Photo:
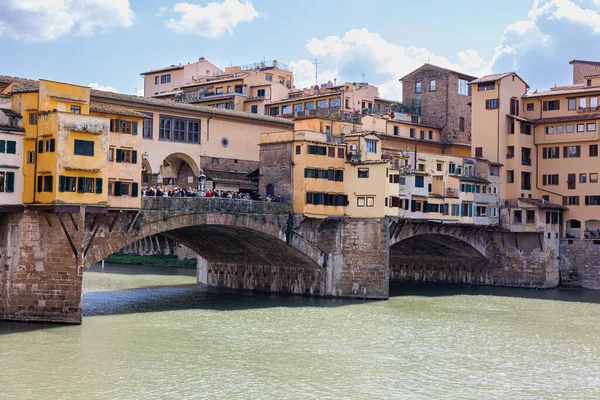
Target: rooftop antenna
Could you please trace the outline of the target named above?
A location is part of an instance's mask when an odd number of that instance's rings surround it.
[[[362,81],[363,83],[367,82],[365,80],[365,75],[366,74],[362,73],[362,79],[363,77]]]
[[[319,63],[317,58],[316,58],[311,62],[314,64],[315,68],[315,85],[318,86],[318,65],[321,63]]]

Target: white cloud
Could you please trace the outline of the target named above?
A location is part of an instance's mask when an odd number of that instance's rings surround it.
[[[133,93],[131,93],[137,96],[144,96],[144,90],[142,89],[135,89]]]
[[[566,62],[576,58],[597,60],[600,53],[600,0],[534,0],[532,7],[528,14],[528,19],[519,21],[510,25],[505,29],[500,43],[495,49],[493,57],[486,67],[485,72],[502,72],[508,70],[515,70],[535,88],[543,89],[556,84],[567,84],[571,80],[570,69]]]
[[[118,90],[115,88],[111,86],[107,86],[101,85],[98,83],[90,83],[88,86],[92,89],[110,92],[118,93]]]
[[[336,71],[326,69],[319,73],[319,83],[326,82],[332,76],[339,80],[356,81],[361,81],[364,73],[367,82],[379,86],[381,96],[396,99],[401,99],[401,86],[398,79],[427,62],[443,67],[460,70],[467,73],[476,71],[485,63],[474,49],[461,50],[456,56],[457,62],[451,61],[446,57],[433,54],[428,49],[391,43],[387,41],[378,34],[365,29],[353,29],[348,31],[342,36],[335,35],[326,37],[322,39],[312,38],[307,41],[306,48],[310,54],[326,65],[336,65]],[[296,65],[301,75],[295,75],[296,87],[302,87],[302,83],[306,82],[310,74],[314,75],[314,67],[308,60],[301,60],[289,65]],[[309,80],[314,86],[314,76]]]
[[[315,66],[312,61],[301,59],[301,60],[289,62],[288,67],[294,72],[294,85],[298,88],[304,88],[316,85],[315,84]],[[319,83],[323,83],[329,81],[333,82],[337,79],[339,74],[337,70],[332,71],[324,70],[319,72]]]
[[[233,29],[237,27],[240,23],[249,23],[260,15],[249,0],[224,0],[220,3],[216,2],[211,2],[204,6],[187,3],[178,3],[173,7],[173,11],[181,14],[178,20],[172,18],[166,21],[167,27],[178,33],[191,33],[199,36],[211,38],[217,38],[227,34],[233,34]]]
[[[17,41],[28,42],[42,42],[53,41],[66,34],[90,35],[98,31],[105,32],[113,28],[133,26],[134,14],[129,5],[129,0],[3,0],[0,4],[0,36],[5,36]]]

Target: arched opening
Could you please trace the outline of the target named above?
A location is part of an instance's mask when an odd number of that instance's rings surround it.
[[[275,193],[274,185],[272,184],[268,184],[266,187],[266,196],[269,196],[274,197]]]
[[[198,183],[197,178],[199,174],[199,168],[196,162],[188,155],[184,153],[172,153],[164,159],[159,172],[159,177],[157,184],[162,185],[166,190],[170,190],[177,186],[184,188],[196,188]]]
[[[153,178],[152,168],[150,163],[147,158],[143,155],[141,164],[142,168],[142,174],[141,178],[142,186],[151,186],[156,185],[156,181]]]
[[[405,281],[434,282],[473,284],[484,284],[489,280],[488,269],[489,261],[481,252],[466,242],[451,236],[440,234],[424,234],[409,237],[390,246],[390,279]]]
[[[587,239],[600,239],[600,220],[591,219],[586,221],[585,220],[584,238]]]
[[[566,238],[573,239],[580,239],[581,237],[581,223],[580,221],[575,219],[571,219],[566,221],[566,227],[565,232]]]

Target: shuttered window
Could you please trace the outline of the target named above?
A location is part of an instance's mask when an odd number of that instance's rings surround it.
[[[94,156],[94,142],[92,141],[81,140],[75,139],[74,142],[74,155],[90,156]]]

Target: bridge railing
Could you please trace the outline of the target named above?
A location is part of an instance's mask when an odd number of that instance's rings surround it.
[[[292,206],[288,203],[279,203],[262,201],[244,200],[221,198],[187,197],[180,197],[176,198],[170,197],[142,197],[142,210],[162,210],[176,212],[187,212],[191,213],[200,212],[216,212],[237,213],[260,214],[269,214],[284,213],[292,211]]]

